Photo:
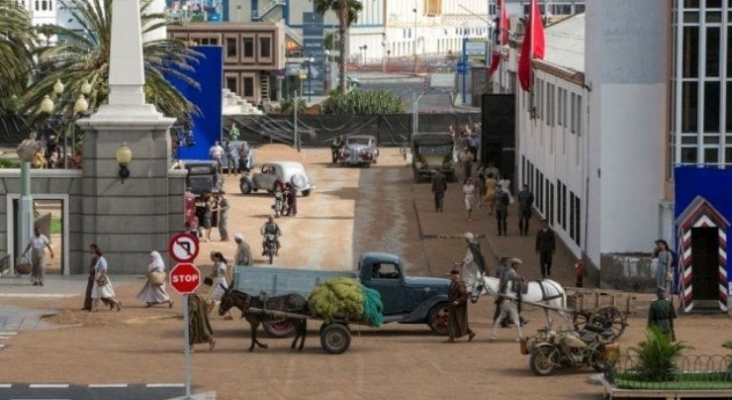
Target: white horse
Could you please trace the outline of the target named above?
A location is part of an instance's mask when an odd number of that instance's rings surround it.
[[[527,293],[522,293],[521,300],[533,303],[545,304],[547,308],[543,307],[548,326],[551,330],[553,320],[549,311],[555,310],[564,320],[565,325],[570,326],[565,311],[567,302],[566,293],[562,285],[555,281],[548,279],[537,281],[532,281],[528,282],[528,289]],[[498,278],[478,275],[466,279],[467,288],[471,295],[471,302],[476,303],[481,294],[488,294],[494,297],[498,297],[499,293],[500,280]]]

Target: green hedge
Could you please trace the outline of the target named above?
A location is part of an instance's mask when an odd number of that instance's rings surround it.
[[[0,169],[9,169],[20,168],[21,165],[20,160],[12,159],[0,159]]]
[[[403,113],[405,108],[402,98],[393,92],[384,90],[363,91],[361,90],[353,90],[345,94],[334,93],[320,105],[322,114],[347,114],[370,115],[397,114]]]

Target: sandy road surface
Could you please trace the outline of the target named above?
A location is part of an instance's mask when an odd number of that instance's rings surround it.
[[[201,348],[193,356],[193,378],[198,390],[217,390],[220,399],[434,399],[457,398],[513,399],[600,399],[600,388],[585,383],[590,372],[565,371],[546,378],[534,377],[528,367],[528,358],[519,354],[514,330],[500,330],[498,342],[487,342],[491,327],[487,322],[494,309],[491,299],[484,299],[471,309],[472,324],[478,335],[472,343],[442,344],[443,338],[433,336],[425,326],[388,325],[378,330],[355,328],[351,350],[339,356],[327,355],[320,347],[316,323],[309,324],[310,334],[303,353],[291,352],[288,339],[264,339],[271,349],[248,353],[248,328],[243,321],[224,321],[216,315],[212,318],[217,340],[216,350],[210,354]],[[397,251],[404,259],[412,275],[441,274],[444,262],[430,265],[424,254],[440,254],[445,261],[463,255],[463,245],[454,239],[421,241],[416,224],[410,171],[404,167],[396,151],[385,149],[380,164],[370,169],[333,168],[328,165],[328,150],[307,150],[299,154],[283,149],[261,149],[257,161],[300,157],[318,188],[309,198],[300,198],[298,218],[280,220],[285,234],[282,254],[276,265],[292,267],[313,266],[332,269],[351,266],[354,258],[364,250]],[[182,332],[179,296],[173,308],[144,309],[133,300],[140,284],[118,285],[117,290],[125,305],[121,313],[104,311],[94,314],[79,311],[81,297],[51,301],[2,298],[0,302],[27,306],[60,308],[63,312],[50,320],[59,323],[81,323],[82,327],[20,333],[0,355],[0,382],[134,383],[183,381]],[[707,317],[696,316],[679,319],[678,337],[689,342],[699,354],[721,353],[721,342],[732,338],[730,320],[725,316]],[[259,243],[258,229],[272,202],[271,197],[237,195],[235,178],[226,178],[234,210],[231,217],[232,233],[241,231],[256,249]],[[633,319],[620,344],[625,348],[641,339],[642,319]],[[213,242],[203,245],[203,252],[217,249],[233,255],[233,243]],[[464,218],[444,221],[446,232],[461,232],[464,228]],[[529,310],[525,314],[531,321],[528,334],[539,328],[540,313]]]

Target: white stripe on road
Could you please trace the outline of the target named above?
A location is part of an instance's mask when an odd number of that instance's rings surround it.
[[[17,335],[17,331],[0,331],[0,336],[13,336]]]
[[[29,387],[32,388],[68,388],[70,384],[30,384]]]
[[[71,400],[69,399],[52,399],[45,398],[41,399],[9,399],[12,400]]]
[[[148,388],[175,388],[184,387],[184,384],[180,383],[155,383],[153,384],[146,384],[147,389]]]
[[[91,388],[124,388],[128,387],[128,384],[89,384],[88,387]]]
[[[65,298],[69,297],[80,296],[79,294],[64,294],[44,293],[40,293],[36,294],[32,293],[1,293],[0,297],[6,297],[11,298],[9,297],[32,298]]]
[[[12,384],[0,384],[0,388],[11,388],[12,386]]]

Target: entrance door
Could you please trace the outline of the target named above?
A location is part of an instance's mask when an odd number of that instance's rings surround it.
[[[692,295],[696,307],[698,302],[700,307],[717,307],[719,284],[718,272],[719,264],[719,247],[718,228],[714,227],[692,228],[692,255],[693,259],[692,272]]]
[[[33,227],[39,227],[42,234],[49,238],[51,242],[51,246],[54,250],[55,256],[53,259],[46,252],[45,263],[45,272],[48,274],[67,274],[65,263],[66,259],[64,246],[65,240],[64,234],[65,230],[64,228],[66,211],[64,205],[65,200],[61,199],[49,198],[45,196],[38,196],[39,198],[34,199],[34,222]],[[14,254],[18,256],[22,255],[25,249],[21,247],[21,241],[15,239],[19,238],[20,227],[19,226],[19,199],[16,198],[12,200],[13,213],[12,243],[10,248],[14,250]]]

